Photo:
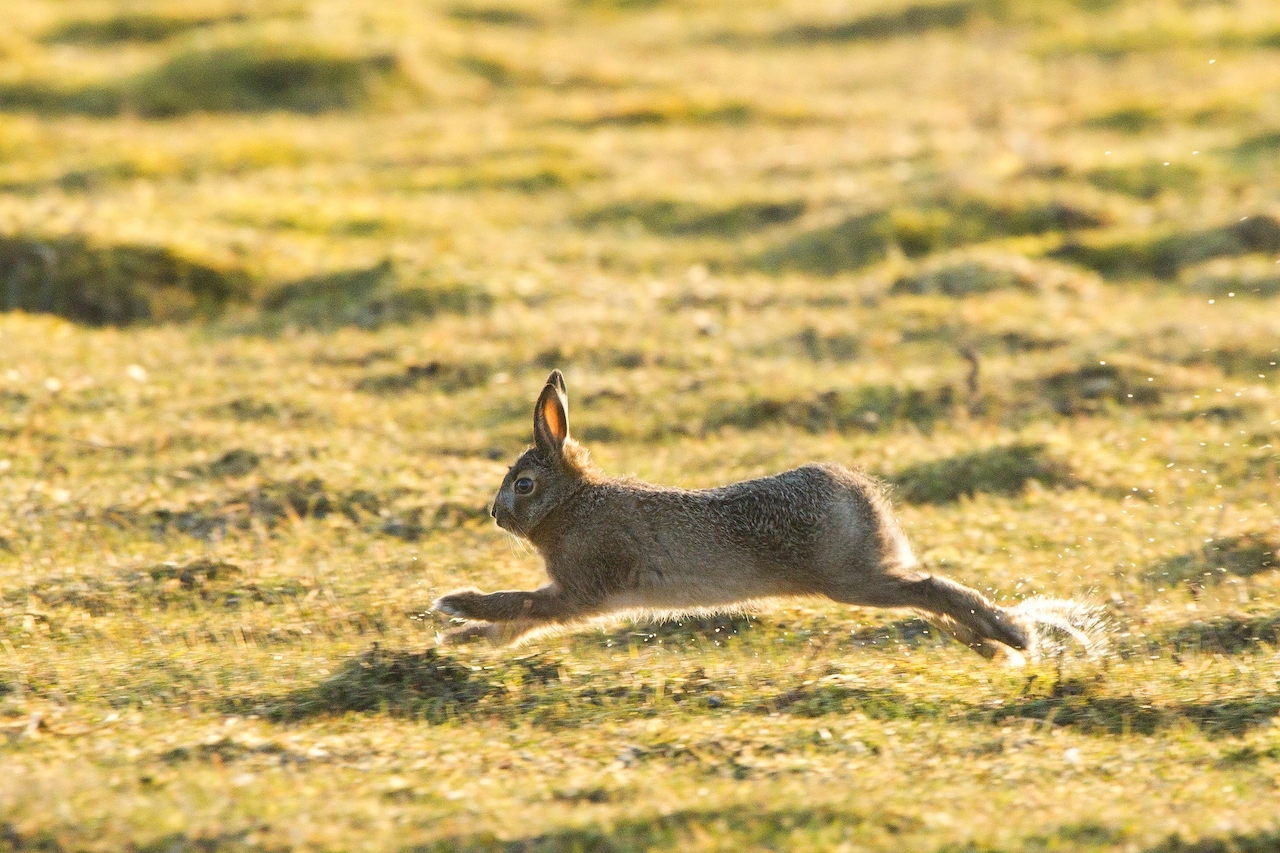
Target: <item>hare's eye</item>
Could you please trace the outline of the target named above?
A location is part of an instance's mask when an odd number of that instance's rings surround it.
[[[520,477],[515,482],[514,489],[517,494],[525,495],[531,493],[534,487],[534,482],[532,478],[526,477]]]

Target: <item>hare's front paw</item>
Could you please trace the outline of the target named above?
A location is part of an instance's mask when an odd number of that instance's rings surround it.
[[[476,604],[484,595],[476,590],[465,590],[440,597],[433,605],[433,610],[437,611],[451,617],[469,619],[481,618],[476,615]]]

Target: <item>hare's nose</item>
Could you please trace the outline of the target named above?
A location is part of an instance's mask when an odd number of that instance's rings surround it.
[[[496,519],[497,515],[497,499],[491,507],[490,513],[492,518]]]

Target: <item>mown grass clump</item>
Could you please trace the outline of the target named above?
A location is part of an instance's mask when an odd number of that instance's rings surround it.
[[[666,97],[621,104],[615,107],[567,117],[556,122],[585,130],[609,127],[634,127],[676,124],[701,125],[744,125],[759,117],[758,112],[751,104],[736,100],[698,100],[676,97]]]
[[[919,205],[857,215],[834,226],[802,233],[752,259],[751,266],[771,272],[795,271],[830,275],[861,268],[884,258],[894,245],[909,257],[919,257],[941,250],[1000,238],[1097,227],[1105,221],[1100,215],[1057,202],[1023,206],[972,198],[953,198]]]
[[[389,260],[370,267],[317,275],[278,287],[265,295],[261,301],[263,312],[258,324],[265,330],[272,331],[288,327],[329,330],[345,326],[374,329],[390,324],[399,324],[444,313],[485,312],[492,306],[492,295],[478,287],[459,282],[414,284],[406,282]]]
[[[1163,126],[1166,121],[1165,109],[1154,105],[1143,104],[1127,106],[1111,110],[1085,120],[1084,126],[1088,128],[1113,131],[1128,134],[1139,134]]]
[[[1167,191],[1189,194],[1200,188],[1202,175],[1199,170],[1184,164],[1147,162],[1120,167],[1096,169],[1087,173],[1086,178],[1094,186],[1106,191],[1121,193],[1146,200],[1153,199]]]
[[[931,390],[890,386],[866,386],[849,391],[829,391],[806,397],[769,397],[741,403],[713,405],[706,416],[703,427],[709,432],[729,426],[748,430],[780,424],[796,427],[812,433],[841,432],[852,430],[873,432],[909,422],[923,431],[930,431],[937,422],[949,416],[955,404],[953,388],[947,385]]]
[[[994,266],[977,261],[965,261],[897,278],[889,293],[923,295],[934,294],[958,297],[1010,289],[1027,290],[1034,288],[1034,281],[1024,271]]]
[[[448,15],[451,19],[462,22],[499,26],[528,27],[536,26],[540,23],[539,19],[525,11],[505,6],[485,6],[459,5],[448,9]]]
[[[1244,534],[1213,539],[1205,542],[1203,548],[1176,556],[1155,565],[1146,576],[1149,582],[1170,586],[1184,582],[1200,586],[1220,582],[1230,576],[1247,578],[1263,573],[1280,569],[1280,538],[1270,532],[1250,532]]]
[[[953,30],[964,26],[989,4],[972,0],[955,2],[915,4],[896,11],[875,13],[844,22],[803,24],[780,31],[775,37],[778,42],[787,43],[843,42],[880,40],[917,35],[934,30]]]
[[[888,479],[896,488],[896,494],[906,502],[920,504],[945,504],[980,493],[1015,495],[1021,492],[1032,479],[1046,486],[1069,485],[1076,480],[1065,464],[1050,457],[1042,444],[1014,444],[966,454],[911,466],[894,473]]]
[[[1102,411],[1108,404],[1146,406],[1155,405],[1162,400],[1162,390],[1152,377],[1134,368],[1105,363],[1087,364],[1077,368],[1055,372],[1041,378],[1034,383],[1033,392],[1037,398],[1046,401],[1054,411],[1061,415],[1071,416]]]
[[[651,233],[672,236],[710,236],[731,237],[792,221],[804,213],[807,204],[802,200],[743,202],[725,207],[710,207],[690,202],[663,199],[627,201],[616,203],[584,213],[577,217],[579,223],[587,227],[612,224],[636,223]]]
[[[285,111],[311,114],[367,106],[383,92],[406,85],[397,60],[393,55],[349,56],[319,46],[255,44],[190,50],[177,54],[156,69],[129,78],[74,87],[34,80],[0,84],[0,110],[29,111],[47,115],[72,114],[107,117],[126,111],[154,119],[200,112],[250,112]]]
[[[83,324],[121,326],[150,321],[164,322],[216,318],[232,301],[247,298],[248,276],[238,271],[221,269],[188,260],[166,248],[123,244],[96,246],[86,238],[75,235],[58,237],[0,236],[0,310],[55,314]]]
[[[455,363],[434,360],[423,363],[407,365],[403,370],[390,373],[381,373],[360,379],[355,386],[357,390],[377,394],[399,394],[424,388],[448,392],[452,392],[485,384],[495,372],[492,366],[482,362]]]
[[[364,106],[372,101],[381,87],[401,79],[398,62],[394,55],[353,56],[336,53],[323,47],[300,45],[273,45],[262,43],[207,49],[198,49],[178,54],[159,68],[128,82],[123,95],[126,105],[146,116],[163,117],[198,112],[259,112],[275,110],[310,113]]]
[[[1071,241],[1049,253],[1052,257],[1091,268],[1108,278],[1119,279],[1149,276],[1166,280],[1174,279],[1183,268],[1215,258],[1238,256],[1253,253],[1280,251],[1280,222],[1268,215],[1245,217],[1230,225],[1198,231],[1189,231],[1155,239],[1110,243],[1086,243]]]
[[[41,40],[53,44],[81,44],[102,46],[125,42],[160,42],[180,34],[224,23],[242,22],[247,19],[242,15],[210,16],[173,16],[144,12],[131,12],[98,19],[78,19],[65,22],[49,31]]]

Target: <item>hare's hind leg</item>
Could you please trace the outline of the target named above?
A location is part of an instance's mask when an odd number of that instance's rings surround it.
[[[863,575],[828,592],[829,597],[842,602],[864,606],[912,609],[934,617],[937,625],[963,643],[986,657],[994,657],[999,650],[992,641],[1020,651],[1028,650],[1030,644],[1027,632],[1006,612],[977,591],[945,578],[918,572],[887,572],[869,577]]]

